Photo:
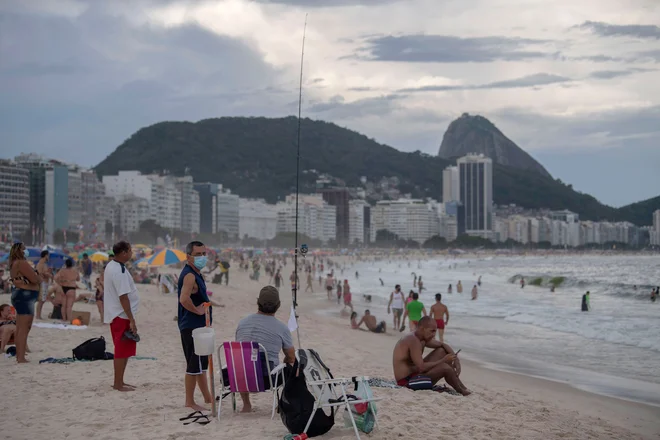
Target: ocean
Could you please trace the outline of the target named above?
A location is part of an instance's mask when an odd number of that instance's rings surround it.
[[[386,302],[395,284],[400,284],[405,294],[413,288],[413,272],[423,277],[425,289],[420,298],[429,311],[436,293],[441,293],[451,315],[444,338],[455,350],[462,349],[461,356],[494,368],[566,383],[587,391],[660,406],[660,300],[655,303],[650,302],[651,287],[660,285],[660,258],[649,256],[583,256],[566,254],[549,256],[510,256],[500,255],[477,258],[465,256],[417,261],[384,260],[373,262],[360,262],[346,268],[340,276],[349,280],[358,314],[368,307],[380,319],[385,319],[391,326],[391,315],[386,316]],[[590,291],[591,312],[581,312],[581,298],[586,291]],[[471,290],[480,275],[482,280],[477,301],[471,301]],[[363,294],[372,295],[372,304],[362,303]],[[550,281],[561,282],[554,293],[549,288]],[[464,293],[456,293],[456,284],[461,279]],[[519,282],[521,275],[528,284],[522,289]],[[453,294],[446,293],[449,283],[453,288]]]

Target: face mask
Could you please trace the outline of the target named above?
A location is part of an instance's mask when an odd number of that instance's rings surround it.
[[[207,264],[208,260],[207,256],[197,256],[195,257],[194,258],[194,266],[199,269],[200,269],[204,268]]]
[[[23,255],[25,259],[26,257],[26,260],[29,256],[29,252],[27,250],[23,250]]]

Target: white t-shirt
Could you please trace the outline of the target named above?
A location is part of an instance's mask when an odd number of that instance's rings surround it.
[[[393,294],[392,303],[391,307],[394,309],[403,309],[404,307],[404,296],[403,292],[399,292],[395,291],[391,294]]]
[[[138,313],[139,298],[137,290],[130,272],[119,263],[115,261],[112,261],[107,264],[104,274],[104,322],[107,324],[111,323],[114,318],[119,317],[127,320],[128,318],[121,305],[120,300],[120,296],[127,295],[130,302],[131,311],[134,316]]]

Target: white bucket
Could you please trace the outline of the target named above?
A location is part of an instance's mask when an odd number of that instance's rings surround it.
[[[213,328],[207,327],[203,327],[192,330],[192,335],[194,342],[194,351],[196,355],[201,356],[205,356],[212,355],[214,351],[215,343],[215,333]]]

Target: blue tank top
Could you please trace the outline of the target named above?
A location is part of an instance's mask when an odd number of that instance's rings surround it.
[[[186,264],[181,273],[178,280],[178,297],[180,300],[180,297],[184,279],[187,274],[192,273],[195,277],[195,281],[199,291],[192,293],[190,297],[194,305],[197,306],[209,301],[208,295],[207,295],[205,282],[202,276],[193,269],[190,265]],[[206,323],[205,315],[199,315],[189,311],[178,302],[178,324],[179,330],[205,327]],[[212,323],[212,307],[209,310],[211,321]]]

